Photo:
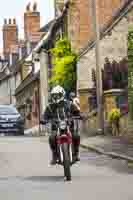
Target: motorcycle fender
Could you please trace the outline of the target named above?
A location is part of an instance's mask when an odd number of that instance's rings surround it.
[[[71,164],[73,160],[72,151],[72,145],[69,145],[69,152],[70,158]],[[63,154],[62,149],[60,144],[59,151],[60,149],[60,155],[61,161],[63,164]]]
[[[72,151],[72,145],[69,145],[69,150],[70,158],[71,164],[73,160]]]

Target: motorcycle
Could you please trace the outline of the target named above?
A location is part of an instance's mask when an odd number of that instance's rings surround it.
[[[58,124],[58,128],[56,140],[57,140],[57,158],[58,156],[57,164],[63,165],[64,171],[64,176],[68,182],[69,181],[71,180],[71,170],[70,168],[73,163],[73,153],[72,140],[72,136],[70,131],[69,126],[66,120],[60,120]]]
[[[56,141],[57,145],[57,164],[62,165],[64,169],[64,176],[66,180],[67,181],[71,181],[71,167],[76,161],[74,159],[74,151],[72,138],[72,134],[70,130],[70,125],[72,121],[72,120],[76,122],[74,128],[77,132],[78,126],[78,120],[81,118],[77,117],[72,117],[68,119],[64,118],[63,120],[61,119],[60,118],[58,114],[58,119],[56,120],[54,120],[55,125],[56,123],[57,131]],[[53,123],[53,119],[52,122]]]

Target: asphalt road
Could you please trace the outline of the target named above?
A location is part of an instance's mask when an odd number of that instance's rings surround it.
[[[64,182],[63,177],[63,171],[62,167],[56,166],[53,167],[49,165],[50,156],[50,152],[47,143],[46,139],[42,138],[35,138],[13,137],[0,137],[0,200],[50,200],[55,199],[62,200],[80,200],[84,199],[91,200],[133,200],[133,165],[128,166],[126,162],[122,160],[116,160],[84,150],[81,150],[81,162],[72,167],[72,174],[73,178],[72,182]]]

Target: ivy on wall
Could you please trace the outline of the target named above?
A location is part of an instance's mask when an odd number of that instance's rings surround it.
[[[70,43],[68,39],[66,38],[61,38],[63,39],[59,39],[55,44],[55,47],[52,49],[50,51],[52,55],[52,62],[53,66],[52,71],[52,76],[50,80],[50,84],[53,86],[58,84],[62,86],[68,91],[74,90],[76,86],[76,71],[77,55],[72,51]]]

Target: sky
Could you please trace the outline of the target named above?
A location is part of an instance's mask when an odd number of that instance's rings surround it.
[[[54,15],[54,0],[4,0],[1,2],[0,11],[0,51],[1,53],[3,44],[2,37],[2,29],[4,18],[16,18],[17,23],[19,26],[20,37],[22,38],[23,36],[24,27],[23,22],[23,14],[25,10],[26,6],[29,2],[31,2],[31,6],[34,2],[37,2],[38,4],[38,10],[40,11],[41,15],[41,26],[42,26],[48,22],[49,20],[53,19]]]

